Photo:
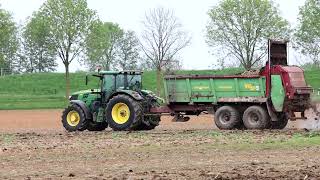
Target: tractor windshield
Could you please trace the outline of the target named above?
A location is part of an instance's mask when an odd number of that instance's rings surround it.
[[[106,91],[110,91],[115,90],[120,88],[134,90],[138,90],[142,88],[142,79],[140,74],[106,74],[108,75],[104,75],[103,88]]]
[[[129,89],[133,89],[133,87],[140,89],[142,88],[141,85],[142,87],[141,81],[142,83],[141,76],[142,75],[128,75],[128,83]]]

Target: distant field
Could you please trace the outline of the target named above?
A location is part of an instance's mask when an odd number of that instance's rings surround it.
[[[63,73],[40,73],[36,74],[14,75],[10,76],[0,77],[0,109],[43,109],[62,108],[66,106],[67,102],[64,97],[65,93],[65,81]],[[85,73],[72,73],[70,77],[71,79],[71,92],[86,89],[97,88],[98,86],[97,78],[91,77],[88,86],[85,85]],[[232,74],[241,73],[243,69],[237,68],[218,70],[182,71],[176,71],[175,74],[214,74],[218,75],[225,74]],[[148,71],[143,74],[143,88],[156,92],[156,73],[153,71]],[[308,83],[314,88],[320,88],[320,70],[312,69],[306,71],[305,75]]]

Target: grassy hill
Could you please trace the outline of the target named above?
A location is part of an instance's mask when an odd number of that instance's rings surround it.
[[[64,97],[65,91],[65,81],[63,73],[40,73],[38,74],[29,74],[0,77],[0,109],[35,109],[58,108],[66,107],[67,103]],[[71,79],[71,92],[86,89],[96,88],[99,86],[96,78],[91,77],[88,86],[85,85],[85,73],[72,73],[70,77]],[[221,71],[213,70],[189,71],[180,71],[174,73],[178,74],[214,74],[218,75],[225,74],[232,74],[239,73],[243,70],[235,68],[236,69],[225,69]],[[151,90],[155,92],[156,90],[156,75],[154,71],[150,71],[143,74],[143,88]],[[309,69],[305,74],[308,84],[315,88],[320,88],[320,71],[315,69]]]

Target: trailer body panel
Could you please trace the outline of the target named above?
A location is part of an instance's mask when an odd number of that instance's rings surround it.
[[[279,75],[272,75],[271,78],[271,85],[272,83],[271,91],[271,95],[272,103],[274,108],[277,112],[281,112],[283,111],[283,107],[285,99],[285,92],[284,88],[282,84],[281,76]]]
[[[206,76],[201,78],[201,76],[185,76],[184,78],[180,76],[171,76],[173,75],[164,78],[165,87],[165,94],[168,104],[173,103],[211,103],[215,104],[221,101],[221,102],[232,101],[236,102],[237,100],[242,101],[248,101],[248,98],[260,99],[256,101],[265,101],[265,97],[266,89],[265,85],[266,83],[265,77],[253,77],[235,76],[231,77],[215,76]]]

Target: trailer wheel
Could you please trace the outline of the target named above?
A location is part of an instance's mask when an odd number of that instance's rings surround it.
[[[114,97],[109,101],[109,102],[106,109],[106,114],[107,122],[112,129],[116,131],[127,130],[131,129],[131,128],[137,124],[141,123],[141,122],[143,118],[143,112],[142,107],[138,102],[134,100],[130,97],[126,95],[118,95]]]
[[[247,108],[244,113],[243,116],[243,122],[246,128],[249,129],[265,129],[269,127],[270,123],[270,118],[267,112],[263,107],[259,106],[252,106],[248,108]]]
[[[283,129],[287,126],[288,122],[288,119],[285,114],[281,114],[278,119],[278,121],[272,121],[271,124],[271,129]]]
[[[75,131],[83,131],[86,129],[87,129],[88,122],[85,118],[85,115],[82,109],[78,106],[74,104],[73,104],[69,106],[63,111],[62,118],[62,123],[65,129],[70,132]]]
[[[216,126],[220,129],[226,130],[230,130],[235,128],[240,124],[241,120],[239,111],[233,107],[229,106],[221,106],[215,113],[215,122]]]

